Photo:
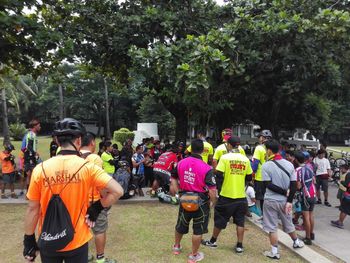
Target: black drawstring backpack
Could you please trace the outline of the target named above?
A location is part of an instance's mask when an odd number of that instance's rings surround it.
[[[65,185],[62,189],[59,194],[54,194],[50,185],[48,177],[46,175],[43,165],[42,166],[42,170],[51,192],[52,196],[49,202],[46,212],[42,228],[42,231],[39,237],[38,243],[38,247],[42,250],[52,252],[63,249],[73,240],[75,232],[75,228],[78,222],[82,212],[83,207],[82,207],[76,223],[74,227],[69,213],[60,195],[65,188],[71,181],[74,176],[89,162],[86,162],[71,176],[69,181]]]

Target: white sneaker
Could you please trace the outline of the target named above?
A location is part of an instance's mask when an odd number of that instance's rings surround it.
[[[305,245],[303,241],[299,239],[296,239],[293,244],[293,248],[296,248],[294,249],[299,248],[305,247],[303,246]]]
[[[204,253],[200,252],[199,251],[196,255],[192,255],[192,254],[188,256],[188,263],[195,263],[200,261],[204,259]]]
[[[262,254],[264,254],[264,256],[269,257],[267,258],[278,260],[280,259],[280,255],[279,253],[275,253],[275,254],[271,251],[266,251]]]
[[[238,253],[243,253],[244,252],[244,248],[242,247],[235,247],[235,252]]]

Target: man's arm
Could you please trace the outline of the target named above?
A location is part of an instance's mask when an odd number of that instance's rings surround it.
[[[211,189],[209,189],[209,192],[208,192],[211,204],[211,206],[214,206],[216,204],[217,198],[217,189],[215,188]]]
[[[108,207],[114,204],[122,195],[123,197],[124,192],[123,189],[117,181],[113,179],[111,179],[107,184],[104,190],[106,190],[107,194],[101,199],[101,203],[103,207]]]
[[[25,234],[28,235],[32,235],[36,232],[35,231],[38,221],[40,214],[40,202],[38,201],[33,201],[29,200],[28,202],[28,206],[26,211],[24,223]]]

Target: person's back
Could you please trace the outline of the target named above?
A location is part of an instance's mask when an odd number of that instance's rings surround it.
[[[226,172],[223,174],[224,178],[221,190],[219,195],[222,196],[234,199],[241,198],[246,198],[245,191],[245,183],[246,175],[252,173],[250,162],[248,158],[240,153],[237,148],[237,152],[233,153],[228,153],[222,156],[216,170]]]
[[[168,173],[170,177],[170,173],[174,168],[174,166],[177,162],[177,158],[176,153],[170,151],[164,153],[159,156],[158,160],[154,163],[153,167],[154,171],[159,171]]]
[[[271,179],[271,183],[285,190],[289,189],[290,183],[291,180],[295,181],[296,177],[293,164],[286,160],[281,158],[281,159],[275,161],[285,169],[288,173],[288,174],[285,172],[280,168],[272,161],[268,161],[262,166],[264,167],[263,172],[263,177],[265,178],[266,177]],[[267,188],[266,191],[264,198],[265,200],[269,199],[270,200],[274,200],[279,201],[286,202],[288,196],[284,196],[274,192]]]
[[[105,174],[103,170],[98,168],[92,164],[88,163],[78,156],[70,155],[59,155],[43,162],[34,168],[31,181],[31,186],[26,196],[31,200],[40,201],[40,205],[42,218],[44,218],[48,204],[53,193],[57,194],[61,192],[60,196],[66,206],[74,226],[76,224],[74,239],[61,251],[69,251],[81,246],[89,240],[92,236],[88,227],[85,223],[85,216],[89,202],[89,191],[93,185],[101,190],[109,180],[104,180],[105,184],[101,184],[100,180],[94,180]],[[41,230],[43,220],[39,220],[39,233]],[[80,171],[76,174],[80,167],[82,167]]]

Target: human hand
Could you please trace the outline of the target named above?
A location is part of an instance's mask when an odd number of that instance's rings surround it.
[[[90,220],[89,217],[89,215],[86,215],[85,218],[85,222],[88,226],[89,228],[93,228],[95,226],[95,222]]]
[[[36,257],[39,253],[39,249],[36,242],[35,236],[34,234],[32,235],[24,235],[24,239],[23,243],[24,247],[23,254],[25,261],[26,262],[34,262]]]
[[[285,212],[287,215],[291,215],[292,213],[292,203],[287,202],[285,206]]]

